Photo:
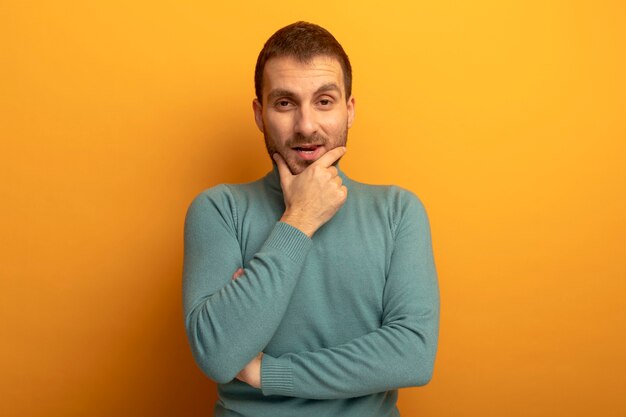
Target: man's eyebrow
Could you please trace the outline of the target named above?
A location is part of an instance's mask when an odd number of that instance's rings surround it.
[[[273,89],[268,95],[268,101],[274,100],[275,99],[279,97],[288,97],[290,98],[295,96],[295,95],[292,91],[284,89]]]
[[[315,93],[315,95],[326,92],[331,91],[335,91],[342,95],[342,91],[341,90],[337,84],[333,82],[332,82],[324,84],[320,87],[319,87]]]
[[[269,101],[275,100],[277,98],[282,97],[293,98],[297,96],[294,92],[286,89],[282,89],[278,88],[273,90],[269,92],[267,99]],[[314,95],[318,95],[325,92],[334,91],[338,92],[341,96],[342,92],[340,87],[334,82],[330,82],[325,84],[321,86],[315,91]]]

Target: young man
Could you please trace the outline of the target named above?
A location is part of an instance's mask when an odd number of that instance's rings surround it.
[[[425,384],[431,379],[437,343],[439,306],[437,279],[433,259],[428,219],[420,201],[411,193],[398,187],[365,185],[349,179],[336,165],[344,154],[348,131],[355,117],[355,102],[351,92],[351,67],[346,53],[331,34],[317,25],[299,22],[281,29],[268,40],[258,58],[255,76],[256,98],[253,103],[255,122],[264,135],[267,149],[275,164],[273,171],[257,182],[235,185],[220,185],[203,192],[190,205],[185,224],[184,295],[185,323],[192,351],[201,369],[218,384],[219,400],[215,409],[215,416],[293,417],[320,416],[363,417],[397,416],[397,388]]]

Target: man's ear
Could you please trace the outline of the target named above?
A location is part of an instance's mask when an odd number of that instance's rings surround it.
[[[347,104],[348,118],[347,123],[347,127],[351,129],[355,116],[355,100],[354,96],[352,96],[348,99]]]
[[[264,129],[262,113],[262,105],[257,98],[255,98],[252,103],[255,121],[258,128],[261,132],[264,132]]]

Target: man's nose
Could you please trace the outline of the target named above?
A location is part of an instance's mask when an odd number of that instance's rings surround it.
[[[299,109],[295,126],[295,132],[300,134],[306,137],[308,137],[317,132],[318,125],[317,120],[317,116],[315,110],[310,106],[306,105],[302,105]]]

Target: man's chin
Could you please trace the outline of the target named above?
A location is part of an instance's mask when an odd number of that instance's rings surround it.
[[[288,161],[287,164],[293,176],[294,175],[298,175],[308,167],[321,158],[321,154],[317,159],[313,160],[302,160]],[[331,164],[333,166],[338,166],[339,162],[342,158],[341,157]]]
[[[300,160],[296,161],[291,161],[287,164],[290,170],[293,175],[297,175],[301,173],[308,167],[316,161],[313,160]]]

